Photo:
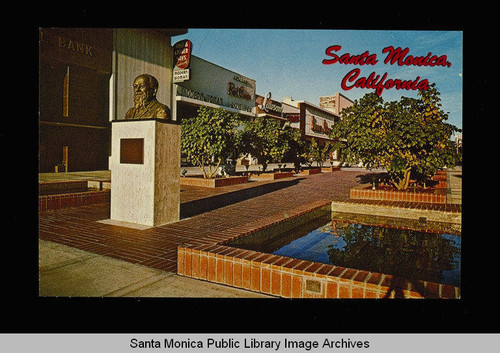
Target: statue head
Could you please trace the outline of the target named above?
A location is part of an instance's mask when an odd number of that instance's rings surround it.
[[[136,108],[145,107],[152,99],[156,98],[156,94],[158,89],[158,82],[156,78],[148,74],[142,74],[135,79],[133,84],[134,96],[134,104]]]

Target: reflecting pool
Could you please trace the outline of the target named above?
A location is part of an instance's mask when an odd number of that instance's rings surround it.
[[[413,229],[383,225],[373,225],[350,222],[343,218],[339,219],[332,219],[329,215],[315,220],[288,232],[271,237],[262,238],[257,235],[252,240],[252,235],[237,240],[227,245],[305,260],[368,271],[394,275],[412,279],[448,284],[455,286],[460,286],[461,235],[445,231],[433,229],[429,230],[422,226]]]

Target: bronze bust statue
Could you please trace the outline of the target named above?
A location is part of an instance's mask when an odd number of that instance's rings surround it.
[[[156,78],[148,74],[142,74],[135,79],[133,84],[134,96],[134,107],[129,109],[125,115],[125,119],[150,119],[154,118],[161,119],[171,119],[170,109],[165,105],[161,103],[156,99],[156,95],[158,88],[158,82]]]

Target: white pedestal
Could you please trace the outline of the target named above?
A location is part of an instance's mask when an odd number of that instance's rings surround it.
[[[112,121],[112,154],[110,158],[111,180],[111,219],[113,220],[152,226],[156,226],[179,220],[180,202],[180,125],[174,122],[150,119],[146,120]]]

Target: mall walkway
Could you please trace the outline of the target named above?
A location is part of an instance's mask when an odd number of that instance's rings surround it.
[[[181,220],[167,225],[140,230],[99,222],[110,218],[109,203],[47,211],[39,213],[40,263],[40,295],[103,296],[125,295],[134,296],[253,296],[257,294],[192,280],[176,276],[177,246],[182,245],[215,244],[271,223],[275,220],[327,204],[333,200],[349,201],[349,188],[366,182],[368,171],[347,168],[343,171],[305,176],[297,176],[272,182],[257,182],[214,189],[181,187]]]

